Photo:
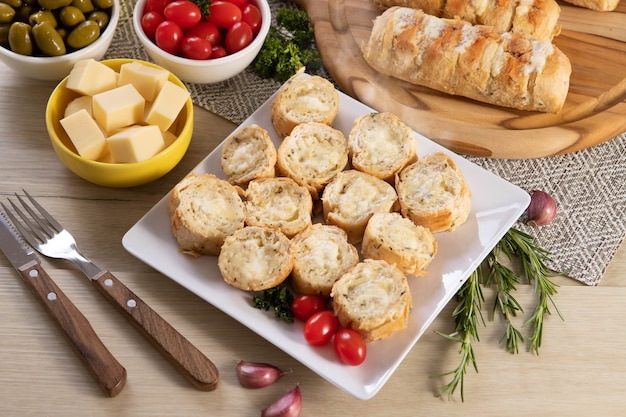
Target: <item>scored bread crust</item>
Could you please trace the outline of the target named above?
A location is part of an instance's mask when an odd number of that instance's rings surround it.
[[[425,275],[425,270],[434,258],[437,252],[437,243],[431,231],[427,228],[417,225],[397,212],[389,213],[376,213],[370,219],[365,230],[361,251],[364,258],[383,260],[390,264],[395,265],[402,273],[416,276]]]
[[[375,19],[370,38],[363,44],[363,57],[373,69],[392,77],[454,95],[459,95],[490,104],[523,110],[555,113],[561,110],[567,97],[571,72],[571,63],[565,54],[549,40],[539,41],[525,34],[507,32],[500,34],[492,26],[474,25],[459,19],[447,19],[435,17],[415,9],[392,6]]]
[[[245,193],[246,225],[274,227],[279,228],[289,239],[312,224],[312,198],[307,189],[301,186],[289,177],[275,177],[254,180],[249,183]]]
[[[221,153],[221,166],[223,171],[226,175],[229,182],[235,185],[246,186],[248,182],[254,179],[271,177],[275,177],[275,167],[277,160],[277,155],[276,148],[266,130],[255,124],[241,128],[225,140],[222,146]]]
[[[356,170],[346,170],[337,174],[325,188],[322,195],[323,216],[326,223],[335,225],[346,231],[350,243],[355,244],[361,241],[368,221],[372,214],[379,212],[390,212],[397,203],[397,194],[394,188],[388,183],[372,175]]]
[[[191,254],[218,255],[225,238],[244,226],[245,214],[244,204],[239,195],[236,187],[212,174],[203,174],[191,173],[174,186],[168,204],[168,211],[171,220],[170,225],[171,231],[176,239],[181,250]]]
[[[406,276],[395,267],[381,260],[366,259],[353,267],[336,282],[331,292],[333,310],[342,326],[352,329],[362,334],[365,340],[369,342],[386,338],[394,333],[407,327],[409,313],[412,307],[412,299]]]
[[[461,171],[450,157],[442,152],[436,152],[426,156],[402,170],[398,175],[396,181],[396,189],[402,215],[412,220],[415,224],[429,228],[432,232],[451,231],[466,221],[471,209],[471,193],[468,184]]]
[[[290,244],[289,239],[277,229],[269,227],[246,226],[226,238],[218,258],[218,266],[223,278],[228,284],[245,291],[260,291],[274,287],[282,283],[288,276],[293,266],[293,258],[289,248]]]
[[[301,232],[291,239],[291,246],[294,262],[290,280],[295,291],[300,294],[318,294],[326,298],[330,297],[330,293],[335,281],[359,261],[359,256],[357,248],[348,242],[346,232],[337,226],[316,223]]]
[[[391,112],[381,112],[379,113],[370,113],[359,117],[354,121],[348,138],[349,160],[353,168],[368,173],[386,181],[392,183],[396,173],[409,164],[417,160],[416,140],[412,129],[402,122],[400,118]]]
[[[552,39],[560,33],[561,28],[558,22],[560,14],[560,8],[556,0],[421,0],[373,0],[380,11],[395,6],[406,7],[423,10],[427,14],[439,17],[452,19],[457,17],[474,25],[493,26],[499,33],[510,32],[517,32],[526,34],[539,40]]]
[[[621,0],[563,0],[566,2],[578,6],[593,10],[600,11],[614,11],[617,7]]]
[[[339,110],[339,95],[331,82],[319,76],[306,76],[297,73],[282,85],[271,105],[271,117],[272,123],[278,134],[282,137],[288,136],[296,125],[306,122],[317,122],[332,125]]]
[[[296,126],[288,136],[284,138],[278,148],[277,154],[278,161],[277,165],[279,173],[292,179],[309,190],[313,198],[317,199],[326,184],[348,165],[348,142],[344,135],[341,131],[322,123],[314,122],[306,122]]]

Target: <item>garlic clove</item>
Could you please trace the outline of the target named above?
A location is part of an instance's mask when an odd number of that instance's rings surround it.
[[[261,417],[299,417],[302,406],[302,401],[300,389],[297,384],[296,387],[289,391],[275,402],[262,411]]]
[[[543,191],[533,190],[530,203],[527,210],[528,219],[527,224],[533,226],[542,226],[548,224],[555,218],[557,210],[556,204],[551,195]]]
[[[277,367],[267,363],[240,361],[236,364],[236,373],[240,383],[245,387],[250,388],[261,388],[270,385],[286,373]]]

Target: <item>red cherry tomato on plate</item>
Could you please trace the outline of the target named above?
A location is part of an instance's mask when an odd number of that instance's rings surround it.
[[[336,354],[343,363],[354,366],[360,365],[365,359],[367,350],[365,341],[361,334],[351,329],[340,329],[335,335],[333,344]]]
[[[223,47],[219,45],[215,45],[212,49],[212,53],[211,54],[210,59],[214,59],[221,58],[227,56],[227,52],[226,51]]]
[[[172,21],[182,28],[188,28],[197,25],[200,21],[202,17],[202,14],[199,7],[194,3],[188,0],[176,0],[166,5],[163,11],[163,14],[166,20]]]
[[[251,27],[247,23],[243,22],[237,22],[230,27],[227,32],[225,38],[225,47],[228,52],[232,54],[239,51],[243,49],[251,43],[253,38],[253,33]]]
[[[188,58],[198,60],[204,60],[208,59],[211,55],[212,51],[212,45],[207,39],[196,36],[188,36],[184,37],[181,43],[180,49],[182,56]]]
[[[157,28],[165,19],[161,13],[155,11],[151,11],[144,14],[141,19],[141,25],[144,32],[148,38],[154,41],[155,37],[155,33]]]
[[[165,7],[171,0],[147,0],[145,4],[144,10],[144,14],[148,12],[155,11],[162,14],[163,11]]]
[[[177,55],[180,50],[180,46],[183,36],[183,31],[175,22],[165,20],[157,28],[155,34],[155,41],[158,47],[172,54]]]
[[[234,4],[241,8],[242,8],[248,4],[250,2],[247,0],[223,0]]]
[[[323,345],[329,342],[339,327],[339,323],[337,318],[330,310],[325,310],[313,314],[306,322],[304,326],[304,336],[306,341],[311,344],[317,346]]]
[[[207,20],[217,25],[218,27],[227,29],[236,23],[241,21],[242,15],[242,10],[234,4],[226,1],[221,1],[213,1],[210,7],[210,14],[207,19]]]
[[[314,314],[318,312],[326,309],[326,302],[324,298],[318,295],[314,294],[304,294],[296,297],[293,301],[291,305],[291,309],[295,317],[303,321],[307,320]]]
[[[221,34],[215,23],[204,21],[192,27],[185,30],[185,36],[197,36],[205,39],[209,41],[213,45],[218,45],[221,41]]]
[[[261,27],[262,21],[262,16],[260,11],[255,5],[249,4],[242,8],[242,22],[245,22],[249,24],[253,32],[253,35],[256,36],[259,32]]]

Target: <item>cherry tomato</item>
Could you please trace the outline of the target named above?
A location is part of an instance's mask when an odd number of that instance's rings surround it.
[[[180,46],[183,36],[183,31],[176,23],[166,20],[158,26],[155,32],[155,41],[158,47],[176,56],[180,50]]]
[[[213,1],[210,7],[210,14],[207,19],[217,25],[218,27],[227,29],[235,23],[240,22],[242,17],[242,10],[234,4],[226,1],[221,1]]]
[[[176,0],[166,5],[163,12],[165,19],[174,22],[181,28],[188,28],[194,26],[199,23],[202,17],[202,14],[199,7],[194,3],[188,0]]]
[[[248,23],[250,26],[255,37],[259,32],[261,27],[262,21],[262,16],[260,11],[255,5],[249,4],[242,8],[242,21]]]
[[[246,0],[223,0],[234,4],[241,8],[245,7],[248,3],[250,1]]]
[[[221,41],[221,34],[215,23],[204,21],[192,27],[185,30],[185,36],[197,36],[205,39],[209,41],[213,45],[218,45]]]
[[[303,321],[307,320],[314,314],[318,312],[326,309],[326,302],[324,298],[318,295],[312,294],[304,294],[296,297],[293,301],[291,305],[291,309],[295,317]]]
[[[356,366],[361,364],[365,359],[367,350],[365,341],[361,334],[351,329],[341,329],[335,334],[334,341],[334,348],[337,355],[342,362],[348,365]]]
[[[304,336],[306,341],[313,345],[320,346],[329,342],[339,327],[339,323],[337,318],[330,310],[325,310],[313,314],[306,322],[304,326]]]
[[[144,13],[144,14],[153,11],[155,11],[162,14],[165,7],[171,0],[147,0],[145,4]]]
[[[188,58],[198,60],[203,60],[207,59],[211,56],[212,50],[212,46],[210,42],[206,39],[198,36],[188,36],[184,37],[181,43],[180,49],[182,56]]]
[[[226,50],[221,46],[220,45],[216,45],[212,47],[212,52],[210,58],[211,59],[215,59],[225,57],[227,54]]]
[[[251,43],[254,36],[251,27],[247,23],[243,22],[237,22],[230,27],[227,32],[225,38],[225,47],[228,52],[232,54],[239,51],[247,46]]]
[[[148,38],[154,41],[155,37],[155,33],[157,28],[161,23],[165,21],[165,19],[161,13],[155,11],[151,11],[144,14],[141,19],[141,25],[143,30]]]

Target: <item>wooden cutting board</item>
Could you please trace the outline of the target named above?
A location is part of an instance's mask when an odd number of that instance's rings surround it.
[[[314,24],[317,44],[328,71],[343,91],[379,111],[394,112],[416,131],[458,153],[497,158],[534,158],[567,153],[593,146],[610,139],[626,130],[626,0],[622,1],[615,12],[597,12],[561,3],[560,22],[563,32],[553,41],[572,61],[572,73],[567,101],[562,111],[557,114],[547,114],[519,111],[485,104],[455,96],[451,96],[381,75],[370,68],[363,59],[359,45],[369,37],[373,20],[380,12],[374,6],[372,0],[291,0],[306,10]]]

